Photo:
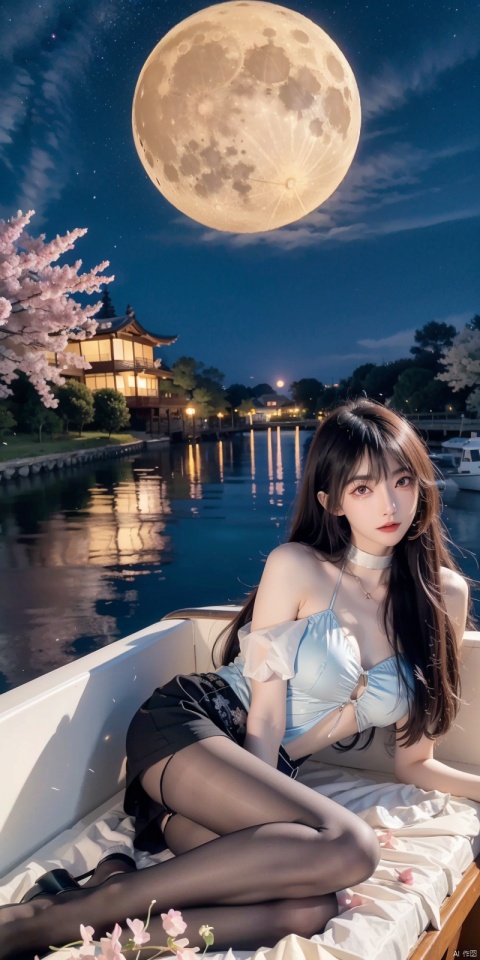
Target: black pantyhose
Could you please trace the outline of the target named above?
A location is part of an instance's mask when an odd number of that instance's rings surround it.
[[[197,920],[216,926],[216,946],[249,947],[273,943],[293,927],[306,936],[321,929],[334,912],[331,893],[369,877],[378,862],[379,849],[374,833],[362,820],[304,785],[292,781],[225,738],[217,737],[189,746],[173,757],[162,783],[167,802],[184,820],[187,833],[190,823],[218,837],[188,850],[188,836],[183,840],[183,854],[156,866],[123,876],[116,876],[95,888],[60,895],[47,910],[35,911],[35,904],[14,908],[9,922],[0,915],[0,959],[27,960],[53,942],[59,945],[77,938],[79,923],[91,924],[99,935],[129,917],[144,918],[153,898],[155,915],[173,908],[182,910],[192,942]],[[159,800],[160,763],[143,777],[144,787]],[[164,941],[158,919],[151,924],[158,942]]]

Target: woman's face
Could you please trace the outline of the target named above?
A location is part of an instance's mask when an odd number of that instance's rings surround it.
[[[338,514],[346,517],[350,525],[352,543],[359,548],[376,555],[386,555],[392,552],[394,546],[400,542],[410,528],[416,513],[418,497],[418,483],[413,474],[403,467],[391,456],[387,454],[387,473],[386,478],[381,477],[377,483],[371,475],[368,457],[364,457],[355,471],[355,475],[346,486]]]

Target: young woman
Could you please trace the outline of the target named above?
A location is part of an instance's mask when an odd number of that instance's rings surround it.
[[[435,740],[453,723],[459,700],[459,649],[467,620],[468,588],[446,549],[433,470],[423,443],[406,420],[381,405],[363,399],[345,404],[324,418],[311,444],[289,541],[269,554],[260,584],[230,628],[217,673],[176,678],[155,692],[134,718],[128,736],[127,811],[136,815],[138,845],[154,849],[161,834],[176,857],[155,867],[109,878],[95,886],[6,908],[0,915],[0,957],[30,957],[53,941],[62,943],[75,938],[80,922],[91,924],[98,933],[127,917],[145,917],[151,899],[156,899],[150,930],[153,944],[163,942],[159,913],[180,908],[191,934],[204,922],[214,926],[216,948],[270,946],[292,931],[308,938],[321,930],[336,911],[335,892],[369,877],[379,860],[377,837],[364,821],[294,779],[301,760],[332,742],[351,748],[368,728],[397,724],[395,771],[398,778],[428,790],[435,789],[480,800],[480,777],[456,771],[434,759]]]

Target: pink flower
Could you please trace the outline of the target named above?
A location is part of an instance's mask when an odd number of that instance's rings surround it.
[[[197,960],[196,955],[199,951],[198,947],[193,948],[188,947],[175,951],[177,960]]]
[[[83,942],[82,946],[79,951],[79,956],[83,958],[83,960],[89,960],[90,957],[94,956],[94,947],[92,950],[92,943],[94,932],[94,928],[90,926],[85,927],[82,923],[80,926],[80,932]]]
[[[379,835],[378,838],[381,847],[388,849],[395,849],[398,845],[398,841],[393,835],[393,831],[390,829],[384,833]]]
[[[337,894],[337,901],[340,908],[349,909],[362,905],[368,901],[365,898],[358,894],[347,891],[343,891]]]
[[[407,885],[413,885],[414,881],[412,870],[409,867],[401,872],[397,871],[397,876],[399,881]]]
[[[116,923],[112,934],[107,934],[107,938],[101,938],[100,943],[102,951],[98,960],[125,960],[125,958],[121,952],[122,946],[119,939],[123,929]]]
[[[170,909],[167,914],[162,913],[161,916],[163,928],[167,934],[172,937],[176,937],[178,934],[182,934],[186,929],[187,925],[183,920],[181,912],[173,909]],[[186,958],[186,960],[190,960],[190,958]]]
[[[150,934],[145,931],[144,926],[144,922],[138,919],[131,920],[127,918],[126,922],[133,934],[133,940],[136,946],[140,946],[146,943],[150,940]]]

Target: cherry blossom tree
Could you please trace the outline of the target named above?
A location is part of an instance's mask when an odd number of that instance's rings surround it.
[[[102,302],[83,307],[73,299],[72,294],[93,293],[115,278],[100,275],[109,265],[109,261],[104,261],[87,273],[78,274],[83,262],[78,259],[73,265],[51,266],[66,252],[73,249],[76,241],[88,231],[82,227],[46,242],[45,233],[35,238],[25,231],[35,211],[19,212],[7,221],[0,220],[0,399],[11,395],[10,383],[23,371],[37,391],[46,407],[57,407],[57,401],[52,392],[52,386],[66,383],[61,371],[70,368],[86,369],[91,365],[83,358],[67,349],[68,341],[90,338],[96,332],[97,322],[93,318]],[[48,352],[57,354],[58,367],[49,363]]]
[[[445,371],[437,375],[437,379],[448,383],[453,391],[457,392],[463,388],[473,388],[467,399],[467,408],[473,411],[480,411],[480,330],[476,328],[472,329],[468,325],[456,335],[450,348],[446,350],[440,362],[445,367]]]

